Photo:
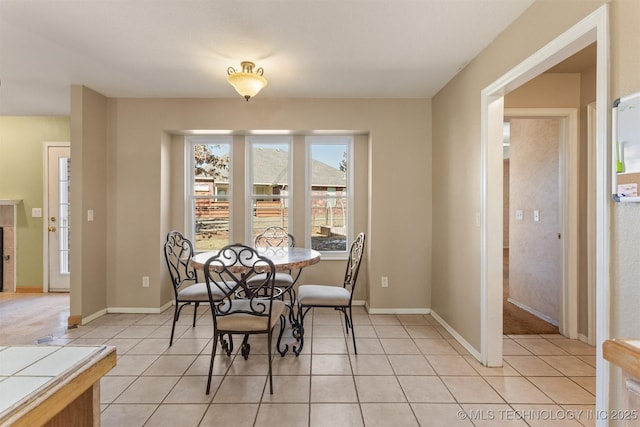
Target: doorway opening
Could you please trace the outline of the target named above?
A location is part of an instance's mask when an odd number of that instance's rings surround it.
[[[557,334],[560,314],[562,275],[562,249],[560,243],[560,221],[561,215],[559,150],[561,145],[560,118],[511,118],[505,114],[503,147],[504,159],[503,183],[505,190],[503,216],[504,241],[503,270],[503,335]]]
[[[503,264],[504,272],[503,293],[503,334],[561,334],[570,338],[578,338],[578,278],[580,243],[578,232],[579,217],[578,114],[575,108],[508,108],[504,110],[503,160],[504,169],[503,220],[504,237]]]

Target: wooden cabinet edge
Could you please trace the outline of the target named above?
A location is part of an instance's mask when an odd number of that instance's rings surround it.
[[[625,340],[616,339],[612,340],[608,340],[603,343],[603,357],[610,362],[621,368],[631,376],[638,378],[640,378],[640,348],[639,348],[630,344]]]

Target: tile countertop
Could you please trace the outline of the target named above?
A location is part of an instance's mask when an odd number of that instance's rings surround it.
[[[612,340],[606,340],[603,345],[603,355],[605,359],[618,366],[633,377],[640,378],[640,339],[614,339]]]
[[[112,358],[115,366],[115,348],[108,346],[26,346],[0,346],[0,421],[8,417],[13,413],[28,404],[41,395],[49,393],[71,377],[76,376],[97,359]]]

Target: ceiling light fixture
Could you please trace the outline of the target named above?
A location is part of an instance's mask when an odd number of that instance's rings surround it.
[[[258,68],[254,71],[255,64],[252,62],[245,61],[241,62],[242,71],[238,71],[231,66],[227,70],[228,75],[227,80],[236,90],[236,91],[248,101],[252,97],[256,95],[267,85],[267,81],[263,76],[263,68]]]

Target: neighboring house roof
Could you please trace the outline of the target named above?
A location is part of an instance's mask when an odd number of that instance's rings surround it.
[[[254,184],[259,185],[266,185],[273,186],[286,184],[288,180],[288,167],[289,153],[281,150],[261,147],[259,155],[253,157]],[[313,165],[312,169],[313,173],[312,180],[314,186],[331,187],[346,187],[346,173],[337,168],[317,160],[313,160]],[[228,169],[216,168],[218,178],[215,180],[221,184],[228,182]]]
[[[339,169],[317,160],[313,160],[312,171],[312,186],[333,187],[346,187],[346,173]]]

